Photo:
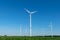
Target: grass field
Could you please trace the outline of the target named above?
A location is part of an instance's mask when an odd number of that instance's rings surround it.
[[[60,36],[54,36],[53,38],[49,36],[44,36],[46,37],[40,36],[31,36],[33,37],[25,36],[0,36],[0,40],[60,40]]]

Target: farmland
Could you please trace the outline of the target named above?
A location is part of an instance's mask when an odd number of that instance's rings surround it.
[[[55,36],[52,38],[51,36],[47,36],[43,37],[44,36],[31,36],[33,37],[25,36],[0,36],[0,40],[60,40],[60,36]]]

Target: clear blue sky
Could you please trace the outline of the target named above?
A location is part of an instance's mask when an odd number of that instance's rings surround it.
[[[0,35],[6,35],[4,34],[9,35],[20,35],[20,26],[21,24],[21,28],[22,30],[21,35],[29,35],[29,14],[25,12],[24,8],[26,8],[30,10],[31,11],[38,11],[38,12],[32,15],[32,30],[33,28],[32,34],[35,35],[44,35],[42,34],[46,35],[50,35],[51,33],[50,34],[50,29],[49,25],[52,20],[53,26],[53,31],[54,35],[60,35],[60,0],[0,0]]]

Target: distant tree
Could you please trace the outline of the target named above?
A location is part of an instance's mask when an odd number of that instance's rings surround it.
[[[6,37],[8,35],[3,35]]]

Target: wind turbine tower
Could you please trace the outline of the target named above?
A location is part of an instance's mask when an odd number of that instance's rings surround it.
[[[28,14],[29,12],[30,20],[30,36],[32,36],[32,14],[33,14],[38,11],[34,11],[32,12],[30,11],[25,8],[25,10]]]
[[[21,24],[20,26],[20,37],[21,35]]]
[[[51,35],[53,39],[53,26],[51,21],[50,23]]]

